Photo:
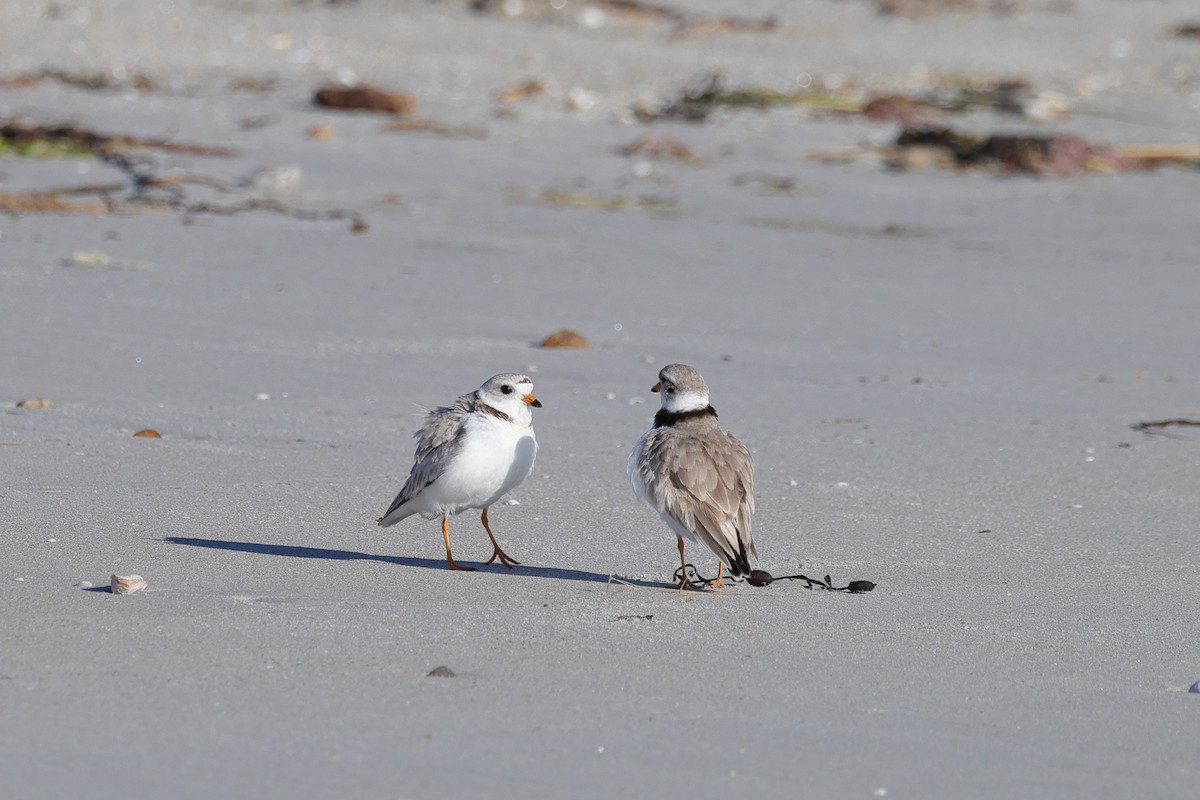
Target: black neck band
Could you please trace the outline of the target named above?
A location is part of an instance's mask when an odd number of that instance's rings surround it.
[[[660,409],[656,414],[654,421],[654,427],[669,427],[686,420],[710,416],[715,419],[717,418],[717,413],[711,404],[703,408],[679,412],[672,412],[665,409]]]

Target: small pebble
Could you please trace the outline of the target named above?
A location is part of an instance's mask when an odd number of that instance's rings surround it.
[[[331,141],[337,137],[336,131],[332,126],[319,123],[309,127],[306,132],[309,138],[321,141]]]
[[[543,348],[551,348],[582,349],[588,346],[587,340],[580,334],[572,330],[563,328],[555,331],[546,336],[538,345]]]
[[[1191,693],[1195,693],[1200,694],[1200,680],[1198,680],[1189,687],[1188,692]]]
[[[93,588],[94,585],[92,581],[87,580],[83,580],[74,585],[78,588],[85,589]]]
[[[451,668],[445,665],[437,666],[427,674],[427,677],[457,677],[457,673]]]

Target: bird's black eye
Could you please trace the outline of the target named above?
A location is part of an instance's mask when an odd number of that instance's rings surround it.
[[[676,389],[672,386],[669,385],[665,387],[665,392],[668,393],[674,393]]]
[[[509,385],[501,385],[501,392],[506,395],[513,393],[513,388]]]

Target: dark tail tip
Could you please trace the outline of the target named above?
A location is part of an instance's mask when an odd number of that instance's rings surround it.
[[[747,576],[751,574],[752,570],[749,561],[747,549],[743,542],[740,547],[738,552],[730,555],[729,561],[730,565],[730,571],[734,577]]]

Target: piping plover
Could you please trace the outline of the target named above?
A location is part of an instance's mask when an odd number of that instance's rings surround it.
[[[452,405],[427,412],[422,426],[415,435],[419,438],[413,467],[405,484],[378,524],[387,527],[416,513],[429,520],[441,516],[448,569],[474,570],[457,564],[452,557],[449,534],[449,517],[467,509],[482,509],[481,521],[495,549],[487,564],[497,559],[507,567],[519,563],[502,551],[490,529],[487,508],[523,481],[532,471],[537,450],[530,408],[543,405],[533,396],[531,379],[525,375],[504,373],[492,377],[473,392],[460,396]]]
[[[752,458],[744,445],[719,424],[716,412],[709,403],[709,389],[700,373],[688,365],[670,364],[659,372],[659,381],[650,391],[661,393],[661,408],[656,415],[652,427],[643,434],[630,453],[627,469],[636,495],[656,510],[677,537],[681,563],[685,568],[677,588],[692,587],[686,573],[684,539],[706,544],[720,560],[714,587],[723,587],[722,568],[727,566],[734,577],[750,574],[749,558],[757,555],[751,537],[751,518],[754,510]]]

